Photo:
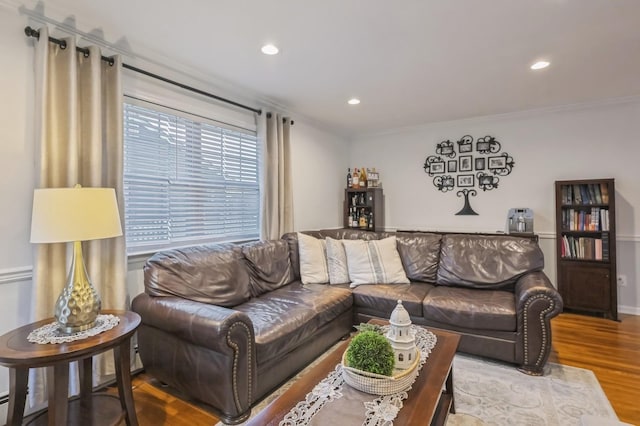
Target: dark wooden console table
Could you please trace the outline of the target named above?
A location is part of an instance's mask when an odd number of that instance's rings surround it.
[[[46,367],[48,398],[48,410],[34,414],[26,419],[29,425],[90,425],[102,424],[115,425],[126,419],[127,426],[138,426],[132,393],[130,371],[130,339],[140,323],[140,316],[134,312],[105,310],[100,313],[116,315],[120,321],[118,325],[112,329],[88,338],[68,343],[56,344],[36,344],[28,342],[27,337],[31,331],[55,321],[51,318],[23,326],[0,337],[0,365],[10,368],[10,392],[6,426],[21,426],[23,422],[29,368]],[[92,356],[113,348],[119,397],[93,392],[92,383]],[[69,400],[68,396],[69,376],[69,362],[79,361],[80,397]]]

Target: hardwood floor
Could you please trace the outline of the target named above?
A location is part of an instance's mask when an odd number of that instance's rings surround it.
[[[621,421],[633,424],[640,424],[640,316],[620,314],[620,322],[574,314],[561,314],[552,321],[552,330],[553,348],[549,361],[592,370],[595,374],[608,398]]]
[[[553,346],[550,361],[558,363],[593,370],[621,421],[640,425],[640,346],[640,316],[620,315],[620,322],[573,314],[563,314],[552,320]],[[140,374],[133,379],[135,405],[140,425],[169,426],[208,426],[213,425],[219,420],[210,413],[171,394],[164,389],[153,379],[145,374]]]

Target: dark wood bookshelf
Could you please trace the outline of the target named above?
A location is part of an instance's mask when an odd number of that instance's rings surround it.
[[[615,179],[588,179],[555,181],[556,209],[557,283],[559,291],[563,298],[565,311],[597,315],[614,320],[618,320],[617,300],[615,193]]]

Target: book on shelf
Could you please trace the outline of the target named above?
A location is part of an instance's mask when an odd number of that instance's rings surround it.
[[[588,184],[587,186],[586,184],[588,195],[588,204],[595,204],[596,202],[596,198],[595,194],[594,185],[592,184]]]
[[[602,249],[602,239],[596,239],[595,242],[595,259],[598,260],[603,260]]]
[[[588,189],[587,185],[580,185],[581,195],[581,204],[589,204],[589,196]]]
[[[601,193],[601,189],[599,184],[595,184],[593,185],[595,194],[595,199],[597,204],[601,204],[603,203]]]
[[[608,232],[602,234],[602,260],[609,260],[609,236]]]
[[[573,200],[575,204],[582,204],[582,200],[581,193],[579,185],[575,184],[573,186],[573,190],[574,200]]]
[[[603,238],[585,237],[564,236],[562,238],[562,243],[560,247],[561,257],[563,258],[585,260],[608,260],[608,235],[601,237]]]
[[[609,210],[607,209],[600,209],[600,230],[605,231],[609,231]]]
[[[607,184],[603,182],[604,183],[600,183],[601,194],[602,202],[603,204],[607,204],[609,203],[608,186]]]

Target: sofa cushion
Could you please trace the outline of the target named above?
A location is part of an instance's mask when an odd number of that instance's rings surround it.
[[[249,276],[245,260],[240,247],[232,244],[211,244],[163,251],[157,253],[147,260],[144,267],[145,283],[145,292],[152,296],[176,296],[195,301],[227,307],[233,307],[251,298]]]
[[[423,315],[425,319],[470,329],[508,331],[516,331],[515,297],[513,292],[494,290],[487,290],[449,287],[445,286],[437,286],[426,295],[423,304]]]
[[[413,281],[417,281],[435,283],[437,274],[442,235],[429,233],[396,233],[398,251],[408,278]]]
[[[329,275],[329,281],[331,285],[349,283],[350,281],[348,271],[348,267],[346,254],[344,246],[341,240],[336,240],[330,237],[326,237],[327,260]]]
[[[397,249],[396,237],[390,237],[382,240],[365,241],[361,240],[343,240],[343,244],[347,255],[348,271],[352,287],[364,284],[391,283],[409,283],[403,268]]]
[[[289,249],[289,254],[292,273],[292,280],[300,279],[300,264],[299,260],[298,237],[298,232],[290,232],[282,235],[281,239],[287,242]],[[324,238],[320,231],[302,231],[303,234],[312,236],[316,238]]]
[[[530,238],[515,237],[506,235],[502,236],[495,236],[464,234],[447,234],[442,239],[439,265],[437,275],[437,284],[461,286],[472,288],[499,288],[511,285],[522,275],[528,272],[542,270],[544,263],[543,254],[536,241]]]
[[[350,290],[333,286],[315,284],[303,285],[299,280],[253,299],[234,308],[235,310],[243,312],[252,320],[254,327],[258,365],[295,349],[298,345],[314,334],[319,328],[351,309],[353,299]]]
[[[251,294],[255,297],[283,286],[291,282],[292,280],[291,266],[289,256],[289,248],[286,240],[273,240],[269,241],[260,241],[244,244],[242,247],[242,252],[246,259],[249,273]]]
[[[329,273],[327,263],[326,243],[324,239],[319,239],[302,233],[298,233],[298,249],[300,265],[300,277],[303,284],[321,284],[329,282]]]
[[[367,312],[374,313],[383,318],[389,318],[391,313],[397,305],[397,300],[402,300],[404,306],[411,316],[419,317],[423,317],[423,301],[426,296],[435,286],[423,283],[412,283],[410,284],[391,284],[367,285],[359,286],[353,289],[354,307],[365,309]]]

